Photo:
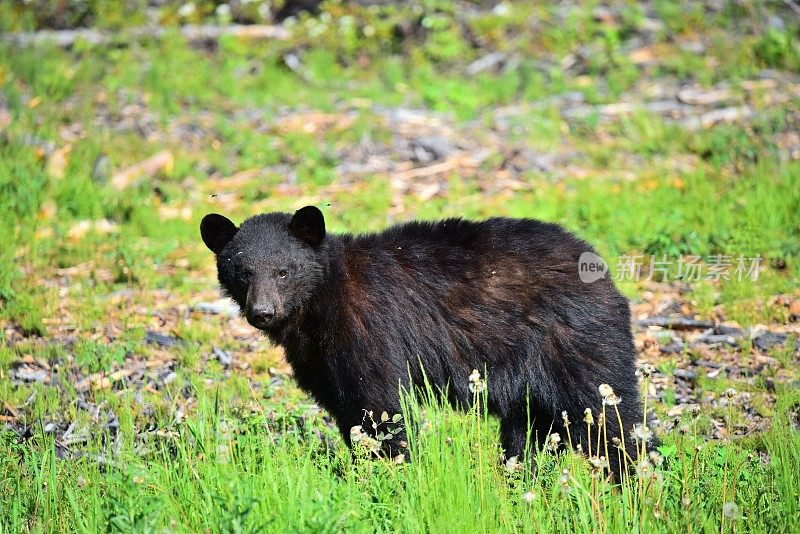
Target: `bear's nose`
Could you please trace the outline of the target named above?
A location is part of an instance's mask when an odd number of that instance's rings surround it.
[[[260,305],[252,308],[250,313],[251,317],[251,320],[257,323],[266,324],[270,322],[273,318],[275,314],[275,310],[274,305],[268,304],[266,305]]]

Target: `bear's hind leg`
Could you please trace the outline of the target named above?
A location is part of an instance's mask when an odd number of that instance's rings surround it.
[[[526,422],[514,420],[514,418],[507,417],[501,420],[500,430],[501,436],[501,444],[504,451],[505,458],[517,457],[518,461],[522,461],[525,455],[526,449],[528,431]]]

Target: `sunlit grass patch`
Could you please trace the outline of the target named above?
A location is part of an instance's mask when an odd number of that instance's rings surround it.
[[[197,403],[181,418],[135,439],[125,408],[120,408],[121,429],[116,436],[95,436],[83,459],[59,460],[51,437],[39,427],[23,446],[13,434],[3,433],[6,496],[4,516],[12,529],[37,516],[42,525],[94,525],[100,529],[126,523],[126,528],[215,529],[231,524],[270,531],[330,527],[359,531],[504,529],[521,531],[592,529],[614,532],[644,529],[654,531],[772,528],[789,528],[798,508],[784,498],[797,490],[789,471],[784,470],[799,447],[786,419],[798,400],[783,396],[773,430],[765,435],[766,448],[760,452],[731,440],[711,444],[697,438],[692,416],[688,411],[681,426],[618,487],[606,481],[601,459],[589,460],[580,455],[539,450],[534,458],[502,463],[496,424],[476,408],[462,415],[431,398],[409,398],[401,416],[387,416],[409,424],[410,463],[349,454],[334,432],[293,419],[282,425],[272,416],[257,415],[231,417],[231,404],[216,388],[197,388]]]

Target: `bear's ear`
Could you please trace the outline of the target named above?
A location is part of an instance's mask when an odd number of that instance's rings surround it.
[[[298,210],[293,216],[289,225],[290,231],[293,235],[313,248],[317,248],[322,242],[325,236],[325,226],[323,214],[319,209],[313,206],[307,206]]]
[[[203,241],[210,250],[216,254],[219,254],[236,234],[238,230],[234,223],[224,216],[217,214],[208,214],[202,220],[200,226],[200,230]]]

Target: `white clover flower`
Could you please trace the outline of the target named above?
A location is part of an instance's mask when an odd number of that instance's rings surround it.
[[[216,7],[215,12],[218,18],[228,21],[230,20],[231,14],[231,7],[227,4],[221,4]]]
[[[548,449],[555,452],[558,448],[561,441],[561,436],[557,433],[553,433],[549,435],[548,445]]]
[[[609,385],[607,384],[601,384],[598,388],[600,395],[604,398],[606,398],[614,394],[613,388]]]
[[[360,425],[356,425],[350,428],[350,433],[351,443],[357,443],[361,441],[365,437],[367,437],[363,430],[363,427]]]
[[[371,453],[376,454],[380,451],[380,442],[366,433],[361,425],[357,425],[350,428],[350,438],[353,445],[362,448]]]
[[[526,491],[522,496],[522,500],[526,503],[530,504],[531,503],[535,500],[536,496],[536,494],[531,491]]]
[[[509,4],[505,2],[500,2],[492,8],[492,13],[499,17],[504,17],[508,16],[511,12],[511,8]]]
[[[188,2],[180,6],[177,12],[179,16],[185,18],[189,17],[194,14],[196,10],[196,5],[192,2]]]

